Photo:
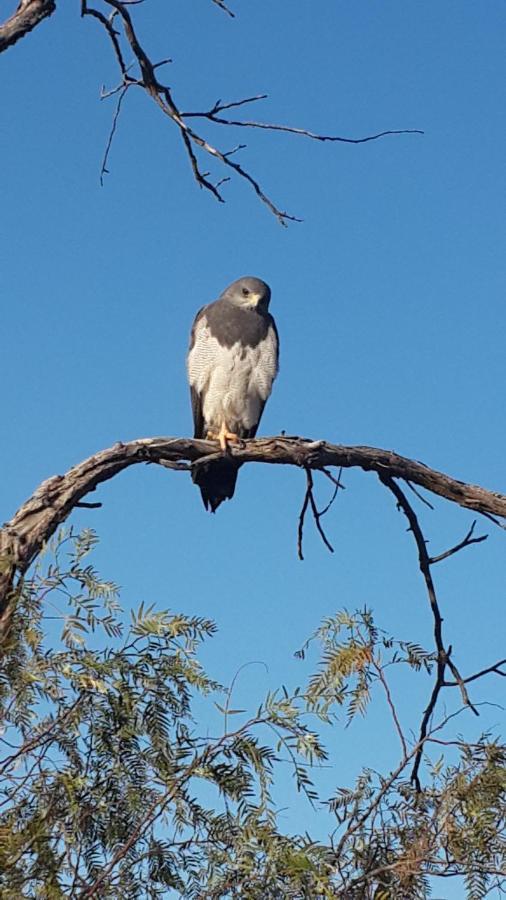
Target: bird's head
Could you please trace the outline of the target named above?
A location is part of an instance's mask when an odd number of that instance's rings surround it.
[[[266,311],[269,305],[271,294],[269,286],[263,281],[255,277],[246,276],[235,281],[225,289],[220,299],[224,299],[234,304],[243,308],[257,309],[259,311]]]

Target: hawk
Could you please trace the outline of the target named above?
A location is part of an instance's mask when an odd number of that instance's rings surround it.
[[[224,457],[197,469],[193,478],[200,488],[205,507],[214,513],[223,500],[232,498],[240,465],[228,455],[229,444],[240,443],[241,439],[254,437],[278,370],[279,342],[275,321],[268,311],[271,294],[269,286],[263,281],[254,277],[242,277],[228,286],[217,300],[199,310],[193,323],[187,360],[187,367],[194,424],[194,437],[218,440]]]

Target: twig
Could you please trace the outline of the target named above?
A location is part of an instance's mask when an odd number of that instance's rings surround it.
[[[128,69],[125,63],[118,37],[118,33],[114,28],[111,22],[103,12],[87,6],[87,0],[82,0],[81,9],[81,18],[88,16],[93,17],[99,21],[105,29],[111,41],[120,70],[123,77],[127,75]]]
[[[104,155],[100,169],[100,186],[104,187],[104,175],[109,175],[109,169],[106,167],[109,160],[109,155],[111,151],[112,144],[118,123],[119,115],[121,111],[121,107],[127,91],[130,85],[126,84],[120,92],[112,120],[111,128],[105,149]]]
[[[224,0],[212,0],[212,2],[216,5],[222,10],[227,13],[230,17],[234,18],[235,14],[228,8],[224,2]]]
[[[304,558],[302,550],[303,536],[303,532],[305,517],[309,503],[309,494],[310,492],[309,481],[307,481],[307,485],[303,502],[299,516],[298,525],[298,532],[297,551],[299,560],[303,561]],[[307,476],[307,470],[306,468],[306,478]]]
[[[447,663],[448,667],[454,676],[456,684],[459,686],[464,705],[469,707],[476,716],[480,716],[476,706],[471,701],[465,686],[465,682],[462,678],[459,671],[451,658],[451,647],[449,647],[447,654]],[[445,682],[443,680],[443,686],[445,686]]]
[[[462,684],[466,684],[479,679],[488,674],[494,673],[506,678],[506,672],[502,671],[501,668],[506,665],[506,658],[499,661],[493,665],[481,670],[474,674],[465,678],[453,681],[445,681],[445,686],[459,686]]]
[[[379,474],[380,480],[392,493],[396,499],[398,506],[406,517],[415,540],[418,551],[419,567],[425,582],[434,623],[434,638],[437,652],[436,671],[436,677],[428,705],[424,711],[420,727],[418,744],[419,748],[415,756],[411,777],[418,793],[421,791],[419,772],[423,751],[423,743],[426,737],[430,720],[436,706],[440,692],[444,685],[446,667],[449,663],[449,653],[444,646],[442,632],[442,618],[430,569],[430,563],[425,540],[416,515],[405,494],[391,476],[384,474]]]
[[[336,484],[334,493],[328,505],[320,512],[317,508],[313,492],[314,484],[311,469],[305,466],[306,478],[306,490],[298,522],[298,539],[297,543],[298,557],[302,562],[304,558],[302,548],[304,522],[308,506],[310,506],[317,529],[326,547],[333,553],[334,549],[330,543],[325,533],[321,524],[321,518],[328,510],[331,506],[337,494],[340,485]]]
[[[330,507],[337,494],[337,486],[335,490],[334,496],[326,508],[321,512],[318,511],[314,497],[313,490],[313,479],[311,470],[308,468],[306,471],[308,481],[309,499],[315,523],[318,531],[325,545],[331,553],[335,552],[333,548],[325,534],[320,521],[321,518]]]
[[[483,535],[479,537],[475,538],[472,537],[476,523],[476,520],[474,520],[468,532],[462,541],[450,549],[437,556],[428,558],[431,565],[441,561],[460,551],[462,549],[469,545],[482,542],[487,539],[488,535]]]
[[[377,663],[373,656],[372,663],[385,692],[388,705],[390,709],[395,728],[399,737],[404,758],[407,758],[408,753],[406,741],[398,716],[397,712],[391,693],[389,685],[381,665]]]
[[[378,140],[387,136],[407,134],[415,134],[424,135],[424,131],[419,129],[405,129],[387,130],[357,138],[352,138],[335,135],[321,135],[306,129],[251,120],[229,120],[218,116],[210,109],[207,113],[192,114],[201,118],[207,118],[215,123],[231,127],[244,127],[292,134],[304,137],[320,142],[342,143],[358,145]],[[230,104],[236,107],[239,103]],[[186,118],[190,115],[186,113]]]
[[[410,481],[405,481],[410,490],[417,496],[419,500],[423,503],[429,508],[434,511],[435,508],[411,483]]]
[[[335,500],[337,496],[339,489],[344,489],[344,487],[341,483],[340,480],[342,473],[342,466],[339,471],[338,477],[336,480],[328,470],[324,469],[321,470],[326,477],[333,482],[334,486],[334,491],[329,502],[320,513],[320,517],[324,515],[329,511]]]

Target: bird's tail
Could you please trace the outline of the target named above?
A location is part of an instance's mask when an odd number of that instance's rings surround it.
[[[205,508],[214,513],[222,502],[233,497],[239,468],[241,464],[236,462],[229,458],[225,457],[215,460],[197,468],[192,475],[193,481],[199,486]]]

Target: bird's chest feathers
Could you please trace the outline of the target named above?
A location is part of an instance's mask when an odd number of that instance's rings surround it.
[[[220,347],[215,364],[211,370],[207,390],[204,397],[203,411],[206,421],[211,422],[221,418],[241,421],[245,427],[250,427],[257,422],[260,406],[268,396],[272,380],[265,377],[265,348],[262,343],[253,348],[243,347],[238,343],[229,348]]]
[[[218,426],[225,420],[231,428],[233,423],[244,428],[250,428],[257,424],[262,406],[270,393],[277,367],[276,347],[273,332],[269,331],[265,338],[252,347],[238,341],[229,346],[220,343],[204,324],[200,329],[195,345],[188,358],[190,382],[201,396],[203,416],[208,427]]]

